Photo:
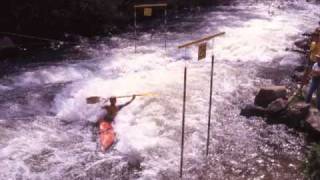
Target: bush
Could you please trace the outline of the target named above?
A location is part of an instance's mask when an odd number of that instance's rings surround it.
[[[76,33],[84,35],[93,35],[104,31],[104,25],[113,23],[117,21],[121,18],[117,12],[117,8],[119,4],[117,1],[99,0],[54,0],[56,1],[48,0],[23,0],[25,1],[12,0],[6,5],[0,4],[0,21],[2,24],[2,31],[10,31],[31,34],[55,36],[58,32],[72,33]]]
[[[90,36],[105,33],[118,27],[118,30],[127,26],[133,17],[133,4],[160,2],[157,0],[121,0],[117,1],[113,0],[12,0],[8,1],[0,1],[0,17],[1,31],[5,31],[48,37],[59,37],[65,33],[74,34],[78,34],[86,36]],[[232,0],[168,0],[169,8],[176,9],[188,8],[198,6],[205,6],[212,5],[216,3],[227,2]]]
[[[312,147],[311,151],[308,156],[308,161],[306,163],[305,173],[308,179],[313,180],[320,180],[320,144],[316,144]]]

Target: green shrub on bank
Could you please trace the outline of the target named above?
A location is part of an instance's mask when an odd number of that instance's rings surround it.
[[[111,31],[119,31],[131,24],[132,26],[133,10],[133,4],[164,2],[159,0],[75,0],[11,0],[9,1],[0,1],[0,17],[1,31],[5,31],[33,35],[48,37],[58,36],[65,33],[76,34],[87,36],[92,36],[103,33],[108,33]],[[206,6],[218,4],[224,4],[232,0],[168,0],[169,8],[172,9],[180,9],[201,6]]]
[[[320,180],[320,144],[316,144],[312,147],[311,151],[308,156],[308,161],[306,163],[305,173],[308,179],[313,180]]]

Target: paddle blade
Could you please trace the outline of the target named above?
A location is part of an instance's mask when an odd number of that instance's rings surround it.
[[[145,93],[141,94],[137,94],[136,96],[150,96],[148,97],[158,96],[158,94],[156,93]]]
[[[87,105],[88,104],[95,104],[99,102],[100,102],[101,98],[97,96],[92,96],[94,97],[90,97],[86,98]]]

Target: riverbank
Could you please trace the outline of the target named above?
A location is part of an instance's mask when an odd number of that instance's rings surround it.
[[[305,148],[306,160],[304,165],[303,165],[306,178],[313,180],[317,180],[320,179],[320,146],[319,142],[320,132],[320,114],[316,108],[315,100],[311,105],[305,103],[305,98],[308,88],[307,84],[301,90],[301,81],[303,81],[305,68],[308,66],[307,51],[310,49],[308,45],[311,41],[311,36],[302,35],[298,40],[294,42],[294,48],[288,50],[292,51],[292,53],[298,53],[302,56],[294,62],[284,65],[272,66],[275,68],[266,68],[262,67],[258,76],[269,79],[271,80],[274,86],[265,87],[261,88],[257,95],[256,94],[254,105],[249,105],[242,109],[241,114],[248,117],[253,116],[262,116],[270,124],[285,124],[289,127],[294,129],[298,132],[302,132],[306,139],[306,150]],[[317,32],[313,32],[310,34],[314,34]]]
[[[311,180],[319,180],[320,178],[320,143],[316,143],[318,144],[313,144],[313,145],[309,153],[308,154],[308,159],[305,164],[305,173],[307,178]]]

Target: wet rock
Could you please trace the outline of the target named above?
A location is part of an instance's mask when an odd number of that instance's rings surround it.
[[[11,48],[15,48],[15,44],[13,42],[10,38],[5,36],[6,37],[1,38],[0,41],[0,51],[4,49]]]
[[[18,49],[15,45],[13,41],[8,37],[2,37],[4,38],[0,38],[0,60],[5,59],[9,57],[11,57],[15,55],[17,53]]]
[[[297,72],[304,72],[304,71],[306,67],[303,65],[299,65],[301,66],[297,66],[294,70]]]
[[[268,120],[272,122],[283,123],[289,126],[289,127],[298,128],[304,128],[304,121],[307,117],[309,113],[310,106],[311,105],[304,102],[300,102],[293,104],[287,108],[287,110],[278,117],[271,120],[270,119]]]
[[[299,72],[297,71],[293,73],[292,76],[291,76],[294,81],[298,82],[303,80],[304,72]]]
[[[320,111],[319,113],[318,109],[312,108],[311,110],[310,108],[310,112],[309,115],[306,120],[306,121],[311,127],[312,128],[317,131],[320,132]]]
[[[288,108],[288,113],[287,111],[288,116],[292,118],[293,119],[305,119],[307,116],[309,112],[310,106],[311,105],[304,102],[299,102],[297,103],[296,103],[292,105]]]
[[[83,36],[73,34],[65,33],[64,36],[64,41],[74,43],[80,43],[85,40],[85,37],[81,37]]]
[[[294,42],[295,46],[302,49],[308,49],[309,48],[308,43],[308,38],[304,39],[298,40]]]
[[[287,94],[287,90],[285,86],[269,86],[271,87],[261,88],[258,94],[255,98],[254,103],[255,105],[263,107],[267,107],[271,102],[279,98],[285,98]]]
[[[266,115],[267,112],[265,108],[257,106],[250,104],[251,105],[247,105],[245,108],[241,109],[241,111],[240,115],[248,117],[255,116],[262,116],[262,117]]]
[[[278,99],[272,102],[268,105],[267,110],[268,116],[275,116],[284,111],[285,110],[286,110],[288,101],[281,98],[278,98]]]
[[[30,156],[30,157],[24,160],[24,162],[29,168],[31,172],[38,172],[36,173],[47,171],[51,166],[55,164],[54,162],[50,162],[49,160],[53,155],[53,150],[48,149],[44,149],[38,154],[34,154]]]
[[[143,159],[140,155],[138,156],[132,156],[128,157],[128,168],[132,170],[136,169],[137,170],[141,170],[141,164],[143,160]]]
[[[307,157],[308,160],[305,165],[305,171],[306,179],[315,180],[319,180],[320,178],[320,145],[319,143],[317,144],[313,144],[312,148]]]

